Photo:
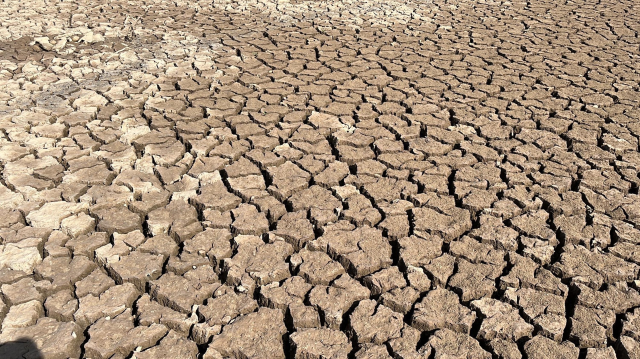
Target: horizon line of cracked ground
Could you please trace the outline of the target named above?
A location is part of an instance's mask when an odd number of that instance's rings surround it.
[[[639,5],[632,1],[340,1],[114,1],[97,6],[87,1],[30,1],[0,3],[0,125],[0,358],[303,358],[307,359],[530,358],[640,358],[640,180]]]

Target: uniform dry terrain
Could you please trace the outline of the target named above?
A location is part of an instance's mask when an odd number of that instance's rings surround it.
[[[0,4],[0,358],[342,359],[519,358],[613,359],[640,358],[640,150],[640,5],[635,0],[510,0],[327,0],[160,1],[8,0]]]

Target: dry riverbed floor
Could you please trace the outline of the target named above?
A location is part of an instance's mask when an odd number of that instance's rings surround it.
[[[0,8],[0,358],[12,358],[393,359],[446,358],[613,359],[640,358],[640,149],[640,4],[634,0],[572,1],[371,0],[107,1],[8,0]]]

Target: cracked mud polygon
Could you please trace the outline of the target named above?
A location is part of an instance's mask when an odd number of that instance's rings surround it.
[[[14,358],[391,359],[445,358],[640,358],[640,152],[640,8],[636,1],[347,0],[113,1],[100,5],[90,1],[10,0],[0,5],[0,358]]]

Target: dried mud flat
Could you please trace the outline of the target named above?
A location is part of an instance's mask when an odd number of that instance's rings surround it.
[[[636,1],[298,1],[114,1],[98,6],[89,1],[24,1],[0,2],[0,358],[298,358],[303,359],[530,358],[640,358],[640,220],[638,139],[640,135],[640,9]]]

